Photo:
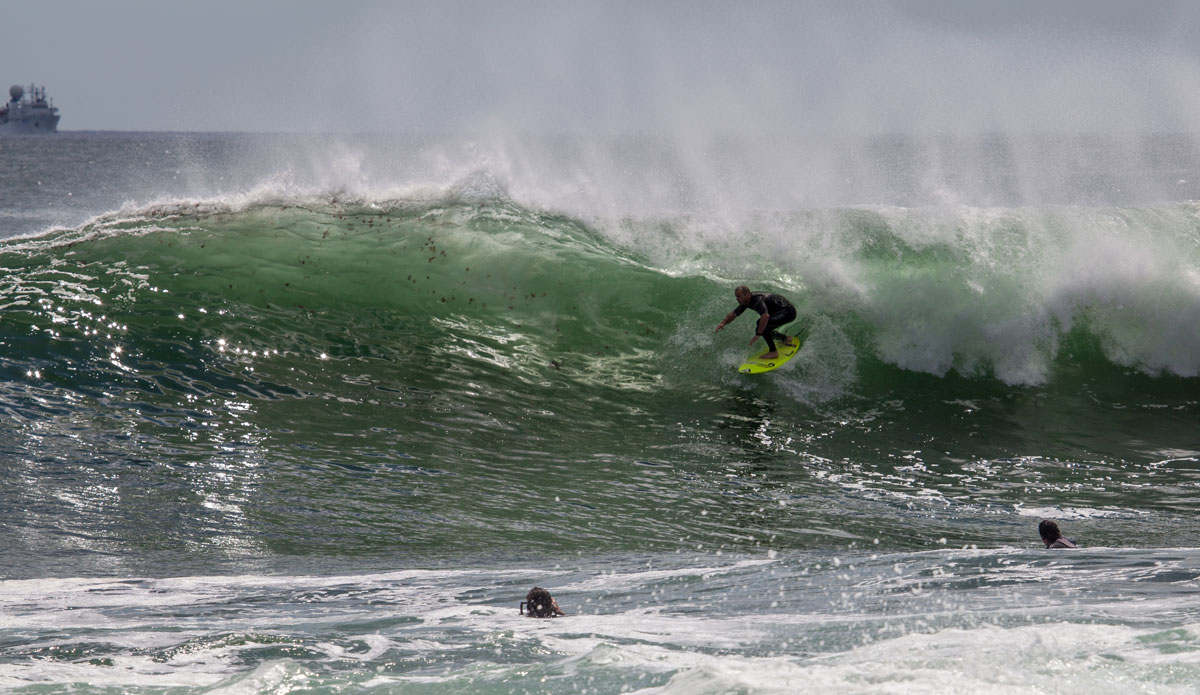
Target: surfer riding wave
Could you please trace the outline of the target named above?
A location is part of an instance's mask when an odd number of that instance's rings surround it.
[[[716,328],[717,332],[741,315],[748,307],[760,313],[755,334],[749,345],[753,345],[761,336],[766,340],[769,350],[761,358],[768,360],[778,358],[778,353],[775,342],[777,340],[790,347],[793,343],[791,338],[774,330],[795,320],[797,316],[796,310],[787,299],[780,295],[762,292],[752,292],[746,285],[735,287],[735,296],[739,305],[725,317]]]

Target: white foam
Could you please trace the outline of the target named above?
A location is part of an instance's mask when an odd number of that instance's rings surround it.
[[[1115,508],[1096,508],[1065,506],[1051,506],[1047,507],[1033,506],[1027,506],[1023,503],[1013,504],[1014,511],[1020,516],[1038,518],[1060,520],[1066,519],[1070,520],[1112,518],[1134,518],[1140,516],[1144,516],[1146,512],[1136,510]]]
[[[604,684],[633,693],[777,692],[932,693],[948,686],[967,692],[1185,693],[1199,675],[1200,629],[1184,596],[1194,574],[1192,551],[1077,551],[1068,555],[1005,549],[803,557],[681,558],[675,565],[625,565],[620,571],[410,570],[359,575],[192,577],[156,579],[47,579],[0,582],[0,630],[32,637],[17,649],[42,653],[104,645],[95,661],[58,657],[0,664],[0,687],[79,683],[111,688],[217,688],[216,692],[289,692],[362,686],[400,688],[419,684],[445,688],[518,687],[529,678],[551,692],[574,692]],[[551,587],[570,616],[552,621],[518,617],[515,601],[532,582]],[[291,658],[255,656],[277,646],[309,653]],[[1101,597],[1104,589],[1133,596]],[[494,601],[511,592],[513,604]]]

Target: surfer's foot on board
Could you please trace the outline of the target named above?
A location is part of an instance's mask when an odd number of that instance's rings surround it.
[[[776,359],[780,356],[776,350],[771,352],[765,353],[758,359],[765,360],[771,360]]]

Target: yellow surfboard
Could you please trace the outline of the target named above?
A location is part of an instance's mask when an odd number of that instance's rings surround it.
[[[770,350],[764,342],[756,352],[737,368],[739,372],[747,374],[756,374],[770,372],[786,363],[797,353],[801,346],[801,342],[797,337],[789,336],[793,343],[790,347],[783,345],[780,341],[776,341],[779,356],[771,360],[763,360],[762,356]]]

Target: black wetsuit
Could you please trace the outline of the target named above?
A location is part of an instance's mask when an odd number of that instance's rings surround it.
[[[777,294],[758,292],[753,292],[749,303],[744,306],[740,304],[733,310],[734,316],[740,316],[747,308],[755,310],[760,316],[765,314],[769,316],[768,322],[762,334],[767,343],[769,351],[776,351],[775,339],[783,340],[786,336],[774,329],[796,320],[797,312],[787,299]]]

